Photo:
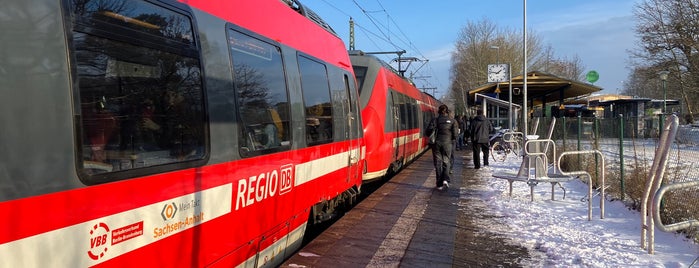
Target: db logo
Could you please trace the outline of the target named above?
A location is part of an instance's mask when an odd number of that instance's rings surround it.
[[[104,223],[99,223],[94,225],[90,233],[90,249],[87,253],[90,258],[94,260],[98,260],[104,256],[108,249],[107,244],[109,232],[109,227]]]
[[[292,188],[294,184],[293,165],[289,164],[288,165],[282,166],[280,169],[280,186],[279,195],[284,194],[290,191],[291,191]]]
[[[163,220],[167,221],[169,219],[173,219],[176,214],[178,209],[175,203],[173,201],[172,203],[166,204],[163,208],[161,212],[161,217],[162,215]]]

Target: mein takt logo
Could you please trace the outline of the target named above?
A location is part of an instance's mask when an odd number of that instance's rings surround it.
[[[177,206],[174,201],[171,203],[165,204],[161,212],[162,219],[166,221],[174,218],[178,210]]]

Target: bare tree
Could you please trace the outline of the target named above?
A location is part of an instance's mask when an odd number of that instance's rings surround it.
[[[667,98],[682,98],[690,120],[694,120],[694,103],[699,101],[699,96],[697,88],[699,84],[699,35],[699,6],[696,0],[645,0],[636,5],[634,12],[638,20],[636,31],[641,39],[638,50],[631,51],[631,56],[637,60],[633,67],[637,69],[648,70],[652,73],[656,73],[661,70],[669,70],[670,74],[667,84]],[[632,72],[630,80],[644,80],[648,83],[652,80],[658,80],[658,75],[652,75],[637,77],[632,77],[640,73]],[[652,97],[658,97],[656,92]]]
[[[585,67],[582,63],[581,59],[576,55],[570,59],[566,57],[561,58],[555,56],[553,49],[549,44],[544,49],[541,56],[538,61],[533,64],[533,68],[559,77],[577,81],[582,81],[584,78]]]
[[[624,90],[619,94],[629,95],[638,97],[643,96],[649,97],[654,96],[652,97],[659,96],[656,94],[661,94],[658,90],[660,84],[657,78],[656,70],[652,68],[637,67],[632,70],[632,73],[627,81],[624,82]]]
[[[487,65],[499,62],[510,64],[513,76],[522,74],[522,64],[524,60],[522,53],[523,46],[520,32],[511,29],[500,28],[487,18],[476,22],[470,21],[461,29],[452,55],[451,76],[451,88],[449,96],[457,101],[456,110],[462,109],[464,105],[462,100],[465,92],[471,89],[487,83]],[[580,59],[576,56],[571,60],[564,58],[556,58],[551,47],[543,47],[541,38],[533,32],[528,32],[527,39],[528,70],[538,70],[566,78],[578,80],[582,77],[583,69]]]

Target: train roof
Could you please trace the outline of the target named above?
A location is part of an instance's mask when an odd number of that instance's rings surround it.
[[[334,35],[339,37],[332,27],[328,24],[316,13],[311,9],[306,6],[301,4],[298,0],[280,0],[284,3],[288,5],[288,6],[307,18]]]
[[[244,0],[214,1],[204,0],[178,0],[202,11],[231,23],[237,26],[291,47],[297,50],[311,55],[316,58],[338,66],[349,71],[352,66],[344,44],[332,28],[313,11],[296,0],[258,0],[254,1]],[[268,20],[260,20],[265,16],[275,18]]]
[[[402,75],[394,68],[389,64],[375,56],[371,54],[368,54],[360,50],[349,50],[348,53],[350,56],[350,58],[355,57],[365,57],[373,60],[377,62],[383,67],[389,70],[396,75],[412,85],[415,86],[415,83],[410,79]]]

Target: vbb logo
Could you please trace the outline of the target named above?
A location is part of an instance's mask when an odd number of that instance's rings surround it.
[[[104,223],[99,223],[94,225],[90,232],[90,249],[87,253],[90,258],[94,260],[97,260],[105,256],[104,255],[108,249],[107,243],[109,234],[109,227]]]

